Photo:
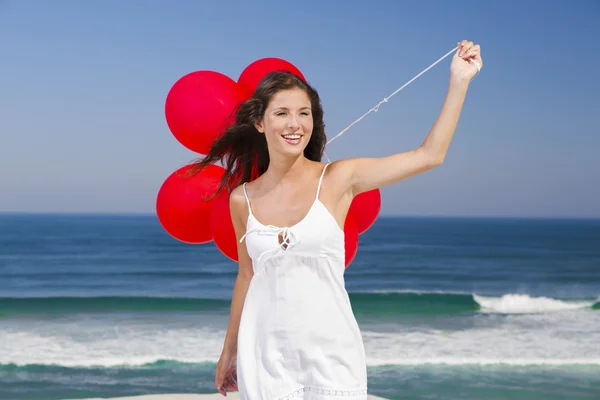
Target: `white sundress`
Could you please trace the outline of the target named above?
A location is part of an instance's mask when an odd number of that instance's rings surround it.
[[[324,167],[318,183],[315,200],[307,214],[301,221],[290,227],[278,227],[263,224],[254,217],[244,183],[244,191],[249,210],[246,232],[240,241],[246,240],[247,251],[252,261],[254,274],[246,295],[239,327],[237,365],[238,388],[241,400],[289,400],[294,399],[327,400],[339,399],[367,400],[367,372],[364,347],[360,330],[352,310],[344,280],[345,264],[344,232],[319,198],[321,183],[328,164]]]

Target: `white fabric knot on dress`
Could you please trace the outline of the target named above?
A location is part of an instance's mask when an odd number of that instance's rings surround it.
[[[273,256],[281,251],[285,251],[296,245],[300,241],[290,227],[279,227],[272,225],[268,225],[260,227],[254,228],[247,231],[240,240],[240,244],[249,233],[256,233],[260,235],[267,235],[276,236],[280,245],[264,252],[258,257],[257,264],[260,264],[260,260],[267,254],[271,252],[270,256]]]

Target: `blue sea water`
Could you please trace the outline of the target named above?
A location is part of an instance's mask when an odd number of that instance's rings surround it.
[[[345,275],[347,289],[363,335],[367,356],[370,393],[393,399],[600,399],[600,220],[445,218],[379,218],[373,227],[360,237],[358,254]],[[223,344],[237,264],[224,257],[213,244],[191,245],[174,240],[162,229],[155,216],[0,214],[0,400],[41,399],[50,400],[160,393],[214,393],[214,369]]]

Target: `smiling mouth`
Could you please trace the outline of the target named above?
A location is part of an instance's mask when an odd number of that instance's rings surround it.
[[[296,145],[300,143],[303,135],[295,134],[290,134],[288,135],[281,135],[284,140],[288,143],[292,145]]]

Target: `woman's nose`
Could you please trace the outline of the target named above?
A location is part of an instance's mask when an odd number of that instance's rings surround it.
[[[296,128],[298,127],[298,123],[296,117],[291,116],[288,121],[288,127],[291,128]]]

